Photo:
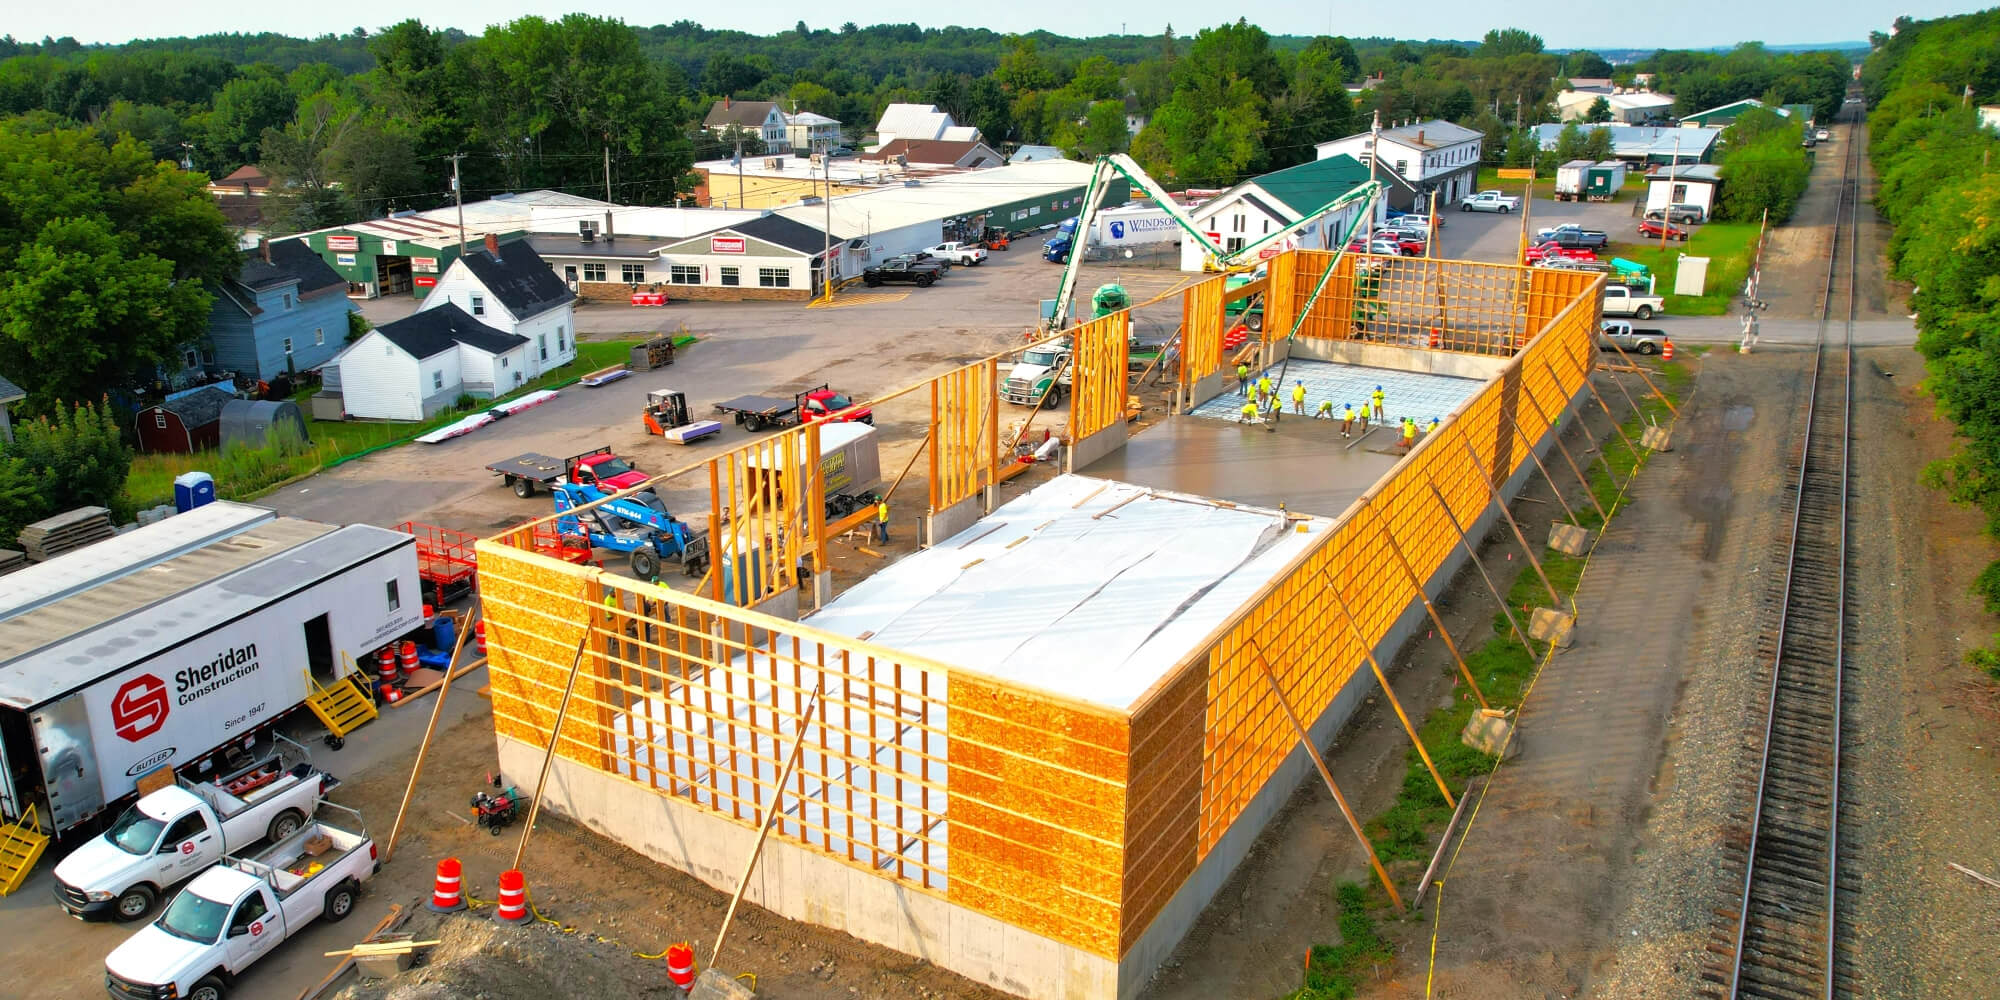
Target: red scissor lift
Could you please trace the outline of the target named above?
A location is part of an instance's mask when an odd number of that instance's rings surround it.
[[[589,563],[592,557],[592,546],[587,536],[563,533],[558,530],[555,521],[546,521],[533,525],[532,538],[534,550],[539,554],[581,565]]]
[[[405,521],[395,528],[416,538],[420,578],[424,582],[433,606],[443,609],[449,601],[469,593],[473,587],[477,571],[475,547],[477,537],[463,532],[415,521]]]

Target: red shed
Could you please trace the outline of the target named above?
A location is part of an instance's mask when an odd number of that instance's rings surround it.
[[[135,418],[135,432],[141,452],[190,453],[220,447],[220,418],[223,406],[236,397],[220,388],[209,387],[139,410]]]

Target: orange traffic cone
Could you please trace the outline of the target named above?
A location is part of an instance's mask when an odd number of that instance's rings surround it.
[[[500,874],[497,915],[500,920],[510,923],[524,922],[529,919],[526,901],[525,882],[523,874],[518,869],[510,869]]]
[[[1430,349],[1439,349],[1441,346],[1441,334],[1439,328],[1433,326],[1430,330],[1428,345]]]
[[[670,946],[666,952],[667,973],[671,982],[684,993],[689,992],[695,981],[694,957],[691,946],[684,941]]]
[[[1674,359],[1675,353],[1675,348],[1671,339],[1666,339],[1664,343],[1662,358],[1665,361],[1670,361]]]
[[[438,862],[434,883],[433,895],[427,905],[433,912],[452,912],[465,909],[466,905],[461,892],[462,872],[460,860],[454,857],[447,857]]]

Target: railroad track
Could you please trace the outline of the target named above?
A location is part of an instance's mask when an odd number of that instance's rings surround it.
[[[1805,422],[1805,440],[1794,465],[1794,507],[1778,623],[1767,639],[1772,677],[1746,862],[1728,938],[1714,949],[1728,961],[1711,967],[1709,979],[1723,998],[1831,999],[1843,981],[1834,954],[1839,935],[1840,776],[1846,611],[1847,522],[1853,321],[1858,254],[1860,140],[1853,130],[1857,115],[1846,122],[1845,151]]]

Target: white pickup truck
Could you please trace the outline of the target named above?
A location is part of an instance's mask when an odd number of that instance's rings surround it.
[[[935,257],[963,266],[974,266],[986,261],[989,252],[977,244],[958,242],[949,242],[926,248],[923,252]]]
[[[1465,197],[1460,203],[1461,211],[1477,211],[1509,213],[1520,208],[1520,198],[1506,195],[1501,190],[1484,190]]]
[[[107,991],[115,1000],[224,1000],[238,976],[318,918],[339,922],[353,912],[362,885],[380,869],[376,845],[364,832],[350,832],[315,820],[252,858],[229,858],[199,875],[159,916],[113,951],[105,961]]]
[[[1638,290],[1616,285],[1607,285],[1603,294],[1602,314],[1608,316],[1628,316],[1644,321],[1664,312],[1664,301],[1662,296],[1645,294]]]
[[[261,839],[284,840],[302,827],[334,780],[304,762],[287,769],[281,756],[273,756],[235,773],[205,782],[184,781],[149,793],[125,811],[108,830],[73,850],[55,869],[55,894],[65,910],[79,919],[132,921],[143,917],[174,886],[208,868],[228,853],[240,852]]]

